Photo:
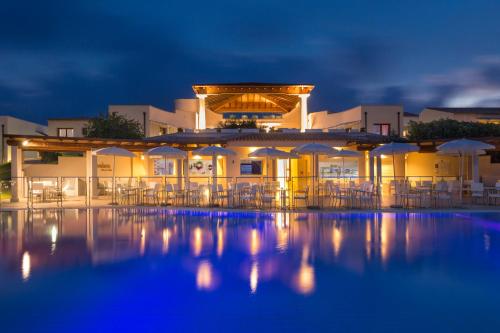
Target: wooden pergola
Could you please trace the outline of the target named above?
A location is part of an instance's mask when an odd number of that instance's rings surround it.
[[[199,84],[193,85],[193,90],[196,95],[206,95],[206,108],[216,113],[233,112],[274,113],[288,113],[298,106],[300,99],[299,95],[309,94],[315,87],[309,84],[281,84],[259,83],[235,83],[233,84]]]

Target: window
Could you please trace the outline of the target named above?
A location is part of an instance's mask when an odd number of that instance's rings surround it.
[[[58,136],[61,137],[74,137],[74,129],[72,128],[58,128]]]
[[[240,175],[261,175],[262,173],[262,161],[254,160],[242,160],[240,163]]]
[[[388,123],[375,123],[373,127],[373,132],[376,134],[384,135],[386,136],[390,135],[391,125]]]

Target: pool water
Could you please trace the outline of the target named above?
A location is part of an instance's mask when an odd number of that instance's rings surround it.
[[[403,213],[284,213],[214,212],[159,209],[101,209],[85,210],[52,210],[1,212],[0,228],[0,332],[129,332],[377,332],[500,332],[500,212]]]

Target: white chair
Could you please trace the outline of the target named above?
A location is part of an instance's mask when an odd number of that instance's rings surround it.
[[[304,188],[304,190],[300,190],[294,191],[293,198],[293,204],[294,208],[297,208],[297,201],[304,201],[306,207],[308,205],[309,197],[309,187],[307,184]]]
[[[475,182],[471,183],[471,198],[472,202],[476,202],[480,200],[483,204],[484,202],[485,193],[484,188],[484,184],[482,183],[478,183]]]
[[[153,183],[155,184],[150,183],[144,190],[143,188],[143,203],[149,204],[152,200],[152,203],[158,205],[160,204],[160,200],[161,184],[159,183]]]
[[[496,185],[495,183],[495,189],[489,192],[488,195],[488,204],[492,204],[495,205],[497,204],[497,200],[500,199],[500,181],[497,181]]]
[[[276,193],[274,189],[271,188],[267,190],[265,186],[259,186],[259,202],[261,207],[264,208],[266,207],[266,204],[269,208],[276,207]]]

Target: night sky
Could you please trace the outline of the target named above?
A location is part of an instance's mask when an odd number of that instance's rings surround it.
[[[0,114],[7,114],[44,123],[47,117],[91,116],[106,111],[108,104],[151,104],[172,111],[174,98],[193,98],[191,84],[213,82],[264,82],[311,83],[317,85],[310,98],[310,111],[329,110],[338,111],[365,103],[402,103],[406,111],[417,112],[426,106],[498,106],[500,102],[500,1],[433,0],[429,1],[377,1],[371,0],[315,1],[235,0],[227,1],[115,0],[99,1],[83,0],[39,1],[6,0],[0,7]]]

